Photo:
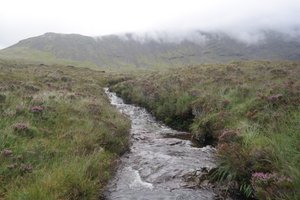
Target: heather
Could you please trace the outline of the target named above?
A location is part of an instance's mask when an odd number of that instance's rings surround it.
[[[103,188],[112,176],[118,157],[128,149],[128,131],[130,127],[129,120],[118,112],[110,103],[103,90],[106,83],[106,76],[104,72],[70,66],[35,64],[5,60],[0,60],[0,199],[96,199],[101,197]]]
[[[152,71],[148,73],[133,73],[130,79],[122,80],[111,88],[127,101],[145,107],[155,115],[158,119],[175,128],[182,130],[188,130],[193,133],[193,137],[203,145],[211,144],[217,148],[218,168],[213,174],[211,179],[224,187],[226,192],[240,193],[245,198],[268,199],[299,199],[300,177],[300,148],[300,133],[300,63],[294,62],[246,61],[242,62],[233,62],[226,64],[210,64],[194,65],[163,71]]]

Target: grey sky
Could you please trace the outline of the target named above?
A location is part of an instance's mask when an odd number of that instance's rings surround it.
[[[258,31],[264,29],[269,29],[291,34],[299,34],[300,22],[300,0],[153,0],[149,1],[139,0],[51,0],[2,0],[0,10],[0,48],[6,47],[15,43],[22,39],[43,34],[47,32],[72,33],[94,36],[117,33],[132,32],[138,32],[140,33],[149,31],[154,32],[182,33],[197,29],[207,31],[223,31],[245,40],[254,40],[260,37]]]

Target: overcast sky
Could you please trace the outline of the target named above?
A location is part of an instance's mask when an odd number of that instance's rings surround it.
[[[47,32],[70,33],[77,33],[92,36],[129,32],[146,32],[165,31],[170,33],[174,32],[181,33],[197,29],[205,31],[224,31],[242,38],[256,37],[256,33],[260,30],[265,29],[270,29],[296,35],[300,27],[300,0],[146,0],[39,0],[2,0],[0,10],[0,49],[11,45],[22,39],[43,34]]]

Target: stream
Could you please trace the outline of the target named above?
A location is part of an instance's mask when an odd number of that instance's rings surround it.
[[[109,91],[106,87],[105,91],[109,98],[112,105],[116,106],[119,111],[129,117],[132,123],[130,132],[131,140],[131,144],[130,151],[121,157],[121,161],[114,178],[109,184],[105,195],[107,200],[205,200],[214,199],[215,193],[210,189],[200,189],[192,186],[186,181],[186,177],[190,174],[196,173],[205,168],[209,169],[215,167],[214,153],[215,149],[209,146],[200,148],[191,141],[189,133],[176,131],[155,120],[156,119],[143,108],[133,105],[125,104],[121,98],[117,97],[115,93]]]

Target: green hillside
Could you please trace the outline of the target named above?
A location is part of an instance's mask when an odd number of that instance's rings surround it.
[[[172,41],[167,38],[156,39],[146,38],[138,38],[135,34],[115,35],[110,35],[95,38],[76,34],[63,34],[49,33],[36,37],[25,39],[10,47],[0,51],[0,57],[3,56],[12,58],[33,59],[42,62],[53,62],[54,59],[58,59],[63,62],[78,61],[82,64],[96,65],[102,67],[122,68],[131,66],[136,67],[170,67],[202,63],[209,63],[226,62],[234,60],[250,60],[254,59],[279,60],[300,60],[300,45],[299,38],[294,38],[275,32],[267,31],[264,33],[265,39],[257,43],[246,43],[235,39],[223,33],[208,33],[200,32],[195,32],[202,38],[206,38],[201,41],[194,39],[184,40],[180,42]]]
[[[68,65],[82,67],[86,67],[94,69],[98,69],[101,68],[94,63],[90,61],[79,61],[60,58],[57,58],[56,56],[49,52],[37,50],[31,48],[25,47],[15,47],[8,50],[6,50],[0,51],[0,59],[17,61],[20,63],[32,63],[37,65],[40,64],[50,65],[57,64]]]

